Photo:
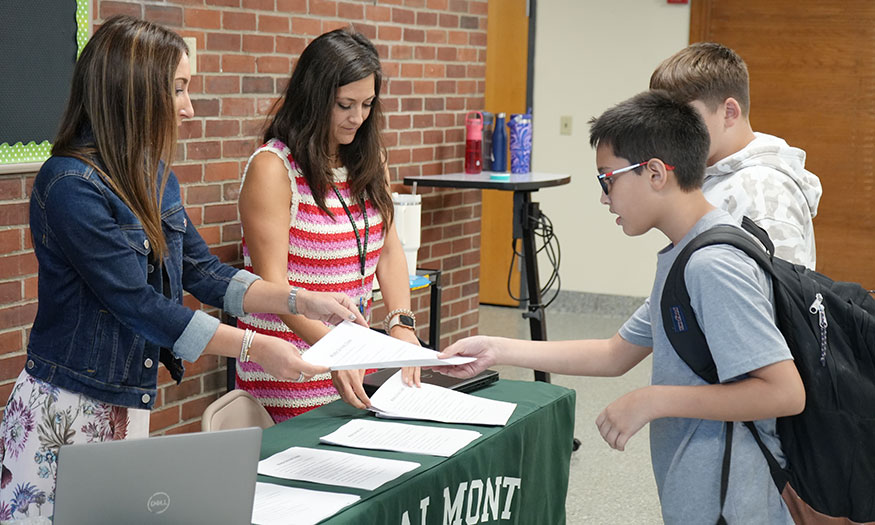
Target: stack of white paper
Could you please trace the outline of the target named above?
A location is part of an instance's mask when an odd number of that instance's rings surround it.
[[[307,350],[303,355],[303,359],[310,363],[328,367],[332,370],[426,366],[456,365],[471,362],[476,358],[457,356],[442,360],[437,358],[437,352],[400,340],[350,322],[345,321],[335,327]]]
[[[315,524],[335,514],[344,508],[358,501],[360,497],[356,495],[316,491],[258,482],[256,486],[252,519],[253,523],[259,525],[288,525],[292,516],[295,525],[310,525]]]
[[[384,450],[449,457],[482,435],[478,432],[470,430],[404,424],[357,419],[348,422],[332,433],[320,438],[320,442],[349,447]]]
[[[481,398],[442,387],[424,383],[419,387],[413,387],[403,384],[400,371],[386,381],[371,398],[371,409],[379,417],[401,419],[429,420],[450,423],[489,425],[504,426],[517,405],[512,403]]]
[[[270,476],[338,486],[344,486],[368,490],[372,490],[420,466],[414,462],[371,457],[334,451],[316,449],[301,447],[292,447],[258,462],[258,474]]]

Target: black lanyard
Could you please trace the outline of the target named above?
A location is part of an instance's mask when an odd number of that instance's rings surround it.
[[[368,239],[369,233],[369,225],[368,221],[367,208],[361,209],[364,221],[364,245],[363,247],[356,223],[349,208],[345,202],[336,186],[331,185],[342,206],[351,224],[356,239],[362,283],[362,288],[364,285]]]

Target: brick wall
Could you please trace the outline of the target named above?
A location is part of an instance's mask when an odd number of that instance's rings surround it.
[[[485,83],[487,0],[219,0],[93,1],[95,23],[120,12],[156,21],[197,40],[197,75],[192,79],[191,92],[196,117],[183,124],[175,171],[182,184],[183,199],[193,222],[218,256],[229,264],[241,263],[240,230],[236,206],[241,169],[257,143],[266,113],[283,89],[295,60],[310,40],[319,34],[351,23],[375,42],[382,59],[386,80],[384,100],[387,123],[384,135],[394,184],[409,175],[448,173],[462,171],[465,112],[483,107]],[[443,270],[442,346],[477,331],[480,207],[480,191],[424,190],[419,266]],[[33,255],[28,226],[27,202],[34,174],[0,176],[0,403],[4,404],[24,363],[28,331],[36,312],[36,261]],[[185,381],[175,386],[162,366],[159,376],[159,397],[152,414],[152,433],[177,433],[199,430],[201,411],[224,391],[225,359],[207,356],[188,366]],[[412,294],[422,339],[427,339],[429,295],[426,290]],[[386,312],[377,306],[372,319],[380,323]],[[189,295],[185,303],[196,309],[201,305]]]

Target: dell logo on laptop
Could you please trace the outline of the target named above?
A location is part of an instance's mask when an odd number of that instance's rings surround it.
[[[160,514],[166,511],[170,505],[170,498],[168,494],[163,492],[157,492],[148,499],[147,506],[149,512],[156,514]]]

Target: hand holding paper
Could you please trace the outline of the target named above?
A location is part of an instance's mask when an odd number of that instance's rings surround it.
[[[475,360],[467,357],[455,357],[442,360],[437,358],[437,352],[411,344],[349,322],[345,322],[336,326],[303,354],[303,359],[309,363],[328,367],[332,370],[421,366],[441,366],[462,364]]]

